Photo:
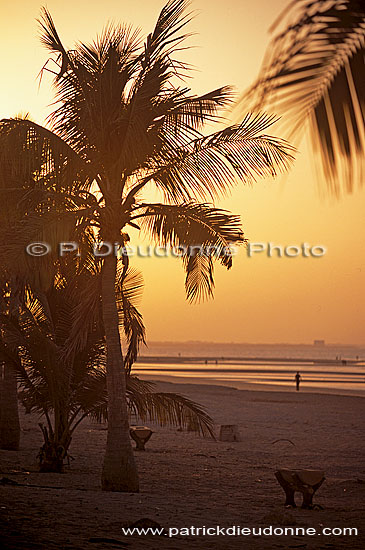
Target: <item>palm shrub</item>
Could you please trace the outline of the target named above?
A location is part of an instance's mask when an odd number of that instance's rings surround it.
[[[90,257],[90,263],[76,274],[73,274],[75,257],[63,265],[63,272],[58,273],[53,284],[44,295],[42,301],[29,291],[21,308],[1,316],[2,338],[0,342],[0,352],[14,364],[20,385],[20,398],[28,411],[40,414],[45,420],[45,424],[40,424],[45,442],[39,452],[40,472],[61,472],[75,430],[87,415],[99,421],[107,420],[106,362],[105,343],[101,307],[101,265]],[[137,355],[139,345],[144,341],[145,332],[142,318],[135,304],[143,284],[138,272],[121,268],[117,273],[116,290],[120,327],[126,336],[127,398],[129,413],[138,416],[142,421],[153,420],[163,425],[171,424],[192,429],[204,435],[212,435],[212,421],[201,406],[178,394],[153,392],[154,384],[140,380],[131,374],[130,369]],[[92,320],[87,333],[78,331],[79,320],[91,315]],[[70,349],[75,350],[70,356]]]

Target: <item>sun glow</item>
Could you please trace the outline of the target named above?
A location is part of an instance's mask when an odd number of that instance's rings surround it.
[[[363,245],[364,214],[363,209],[364,190],[338,200],[327,197],[321,199],[318,192],[315,172],[306,143],[302,142],[294,168],[284,181],[259,181],[250,188],[239,185],[216,205],[241,215],[245,236],[254,242],[274,242],[284,246],[306,242],[326,246],[327,254],[320,258],[271,258],[264,254],[249,258],[243,248],[235,259],[233,270],[227,272],[217,264],[215,300],[192,306],[185,301],[183,272],[177,258],[134,258],[132,263],[143,271],[146,287],[141,307],[150,340],[190,340],[265,342],[311,342],[316,338],[322,338],[329,342],[364,343],[363,328],[365,322],[364,291],[365,252]],[[182,59],[197,67],[187,83],[195,93],[201,93],[232,83],[241,91],[251,84],[257,74],[268,40],[267,30],[287,1],[281,0],[260,0],[260,8],[242,0],[231,0],[223,11],[219,0],[194,0],[191,8],[199,12],[191,24],[191,31],[198,33],[187,41],[193,48],[181,52]],[[45,74],[40,87],[36,77],[49,56],[38,41],[36,20],[41,8],[38,0],[20,0],[16,3],[2,2],[0,63],[2,71],[2,85],[0,91],[0,117],[10,117],[20,112],[29,112],[33,120],[43,123],[51,109],[52,96],[51,79]],[[164,1],[126,1],[106,0],[102,3],[50,0],[47,5],[66,44],[71,48],[74,41],[92,39],[108,20],[123,21],[142,26],[142,32],[149,32]],[[133,245],[149,243],[133,228],[129,233]]]

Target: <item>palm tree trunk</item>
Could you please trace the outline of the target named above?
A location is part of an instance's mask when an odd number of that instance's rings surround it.
[[[0,430],[0,448],[7,450],[19,450],[20,436],[20,427],[18,405],[16,370],[11,365],[4,363],[0,368]]]
[[[108,403],[108,424],[107,443],[102,475],[102,489],[110,491],[139,492],[138,474],[129,434],[129,422],[126,395],[126,380],[118,324],[118,315],[115,292],[115,284],[117,261],[115,255],[111,254],[105,257],[102,272],[102,298],[103,318],[106,341],[106,351],[107,355],[106,368]]]
[[[44,439],[44,443],[38,455],[39,461],[40,472],[54,472],[63,473],[64,460],[67,456],[69,447],[72,439],[70,429],[68,404],[61,399],[57,399],[54,405],[54,430],[40,424]]]

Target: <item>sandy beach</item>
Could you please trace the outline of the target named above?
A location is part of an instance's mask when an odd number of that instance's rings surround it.
[[[63,474],[37,474],[35,457],[41,444],[41,435],[36,416],[21,414],[22,429],[21,452],[0,451],[0,478],[6,477],[21,485],[0,485],[0,515],[2,547],[6,549],[91,549],[100,550],[108,548],[159,549],[303,548],[308,549],[337,548],[365,548],[363,534],[365,519],[364,495],[365,485],[363,426],[365,402],[361,397],[302,392],[260,391],[239,390],[223,386],[160,382],[158,388],[163,391],[180,392],[206,406],[218,428],[220,424],[239,424],[241,442],[231,443],[209,440],[172,428],[153,427],[154,433],[145,452],[136,452],[141,481],[141,492],[137,494],[101,493],[99,481],[106,435],[106,426],[85,421],[75,434],[71,449],[72,461]],[[233,525],[244,527],[313,527],[320,532],[325,527],[357,527],[359,536],[189,536],[160,537],[146,536],[124,536],[121,529],[142,518],[148,518],[164,527],[229,527]],[[315,496],[315,502],[324,508],[315,510],[287,509],[283,506],[284,494],[273,474],[277,467],[321,469],[325,470],[326,480]]]

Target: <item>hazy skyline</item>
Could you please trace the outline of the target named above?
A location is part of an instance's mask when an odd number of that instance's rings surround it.
[[[363,210],[364,190],[338,200],[319,196],[315,175],[306,146],[302,142],[294,168],[284,181],[260,181],[250,188],[239,184],[229,197],[216,204],[241,215],[245,234],[253,242],[271,242],[281,246],[308,244],[326,246],[327,252],[323,258],[269,258],[261,253],[249,258],[243,248],[237,257],[232,270],[227,272],[217,265],[215,299],[203,304],[191,306],[184,299],[184,273],[178,260],[162,258],[137,258],[132,263],[143,270],[146,286],[141,308],[146,323],[148,340],[157,341],[181,341],[194,340],[224,342],[311,343],[315,339],[348,344],[363,344],[365,340],[363,333],[365,318],[363,285],[364,281],[365,253],[363,240],[364,216]],[[236,0],[226,2],[224,12],[220,1],[194,0],[191,8],[199,12],[189,29],[198,34],[189,39],[188,44],[199,46],[181,54],[183,58],[197,67],[188,83],[196,94],[227,84],[233,84],[241,92],[255,79],[269,38],[266,31],[287,2],[282,0],[249,2]],[[42,124],[52,107],[51,78],[46,74],[39,91],[36,77],[49,55],[39,42],[36,22],[42,2],[30,0],[2,4],[0,61],[3,75],[3,84],[0,91],[0,118],[9,117],[21,112],[29,112],[33,119]],[[143,33],[150,32],[164,1],[127,1],[122,4],[113,0],[97,3],[49,0],[47,4],[62,38],[70,49],[76,40],[88,41],[94,38],[108,20],[129,22],[142,28]]]

